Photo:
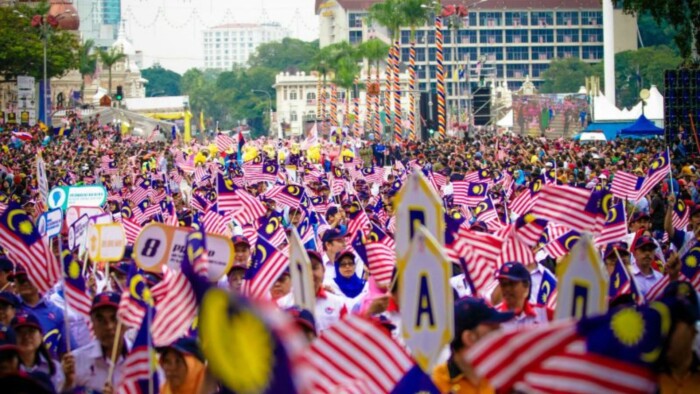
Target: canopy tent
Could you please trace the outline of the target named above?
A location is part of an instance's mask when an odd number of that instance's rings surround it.
[[[607,141],[606,137],[604,133],[599,131],[591,131],[587,132],[583,132],[575,136],[574,139],[582,142],[587,141]]]
[[[625,137],[636,138],[643,138],[655,136],[663,136],[664,132],[664,129],[657,127],[654,123],[647,119],[645,115],[641,115],[634,124],[621,130],[621,136]]]
[[[622,129],[632,126],[635,123],[631,122],[616,122],[606,123],[592,122],[588,126],[583,132],[598,131],[603,132],[607,140],[609,141],[614,139],[618,136]]]

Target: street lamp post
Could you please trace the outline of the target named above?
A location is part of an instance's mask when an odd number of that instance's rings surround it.
[[[251,92],[256,93],[263,93],[267,95],[268,97],[268,102],[269,122],[270,131],[272,131],[273,124],[273,120],[271,102],[272,102],[271,95],[270,93],[264,90],[252,89]],[[281,129],[278,129],[278,138],[281,139],[283,138]]]

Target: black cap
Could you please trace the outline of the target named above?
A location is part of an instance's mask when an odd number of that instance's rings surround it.
[[[169,349],[173,349],[177,351],[182,354],[187,354],[193,356],[202,362],[206,361],[205,360],[198,343],[196,338],[190,337],[181,337],[174,342],[168,346],[160,347],[156,349],[160,352],[163,352]]]
[[[91,308],[91,312],[99,308],[106,307],[111,307],[118,308],[121,297],[119,293],[108,291],[106,291],[96,295],[93,299]]]
[[[513,318],[514,312],[500,312],[486,304],[485,300],[470,297],[466,297],[457,301],[454,311],[455,335],[464,331],[474,329],[481,324],[487,324],[491,323],[496,324],[505,322]]]
[[[16,308],[18,308],[20,304],[20,302],[16,295],[10,292],[6,291],[2,291],[1,293],[0,291],[0,303],[2,303],[10,305]]]
[[[6,257],[2,256],[4,257],[0,257],[0,271],[4,271],[7,272],[12,271],[14,266],[12,262]]]
[[[5,351],[17,351],[17,345],[16,336],[14,330],[10,327],[5,326],[0,324],[0,352]]]
[[[516,281],[531,282],[531,277],[529,272],[524,265],[518,262],[506,262],[500,269],[497,274],[497,279],[507,279]]]

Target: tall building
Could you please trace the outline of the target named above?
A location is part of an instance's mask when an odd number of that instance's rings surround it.
[[[289,31],[277,23],[250,24],[240,23],[233,23],[213,27],[204,31],[203,39],[204,59],[204,67],[210,69],[220,69],[225,70],[230,69],[235,65],[245,65],[249,58],[261,44],[277,41],[289,36]]]
[[[121,0],[74,0],[80,16],[80,32],[83,40],[91,39],[95,42],[95,46],[101,48],[108,48],[116,41],[122,20],[121,9]]]
[[[443,45],[448,110],[465,105],[468,88],[466,79],[483,77],[506,83],[511,90],[517,90],[528,78],[538,88],[542,83],[542,73],[549,68],[551,60],[574,57],[590,63],[603,61],[603,30],[601,0],[486,0],[471,7],[463,18],[457,17],[451,21],[458,23],[451,25],[447,18],[443,18]],[[320,46],[344,41],[356,44],[375,36],[390,43],[391,32],[379,25],[367,25],[366,20],[368,7],[382,0],[316,0],[316,12],[320,18]],[[436,62],[435,29],[433,23],[416,28],[417,89],[421,91],[436,90]],[[637,31],[636,18],[615,10],[614,20],[615,36],[615,52],[637,49]],[[400,30],[401,60],[407,66],[409,59],[410,31],[407,27]],[[443,6],[456,5],[465,6],[475,1],[442,0]],[[457,70],[470,69],[469,73],[463,72],[461,79]]]

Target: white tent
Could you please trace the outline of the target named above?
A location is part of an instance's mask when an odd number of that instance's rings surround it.
[[[641,101],[636,105],[630,109],[623,108],[622,111],[615,106],[601,93],[598,96],[593,98],[593,120],[596,122],[609,122],[634,121],[642,115],[642,105]],[[644,108],[644,113],[647,118],[653,121],[663,121],[664,117],[664,98],[658,90],[656,86],[652,85],[650,89],[650,96],[646,101]]]
[[[498,127],[511,128],[513,128],[513,110],[511,109],[507,114],[496,123]]]
[[[605,141],[607,140],[605,134],[601,132],[584,132],[580,134],[580,141]]]

